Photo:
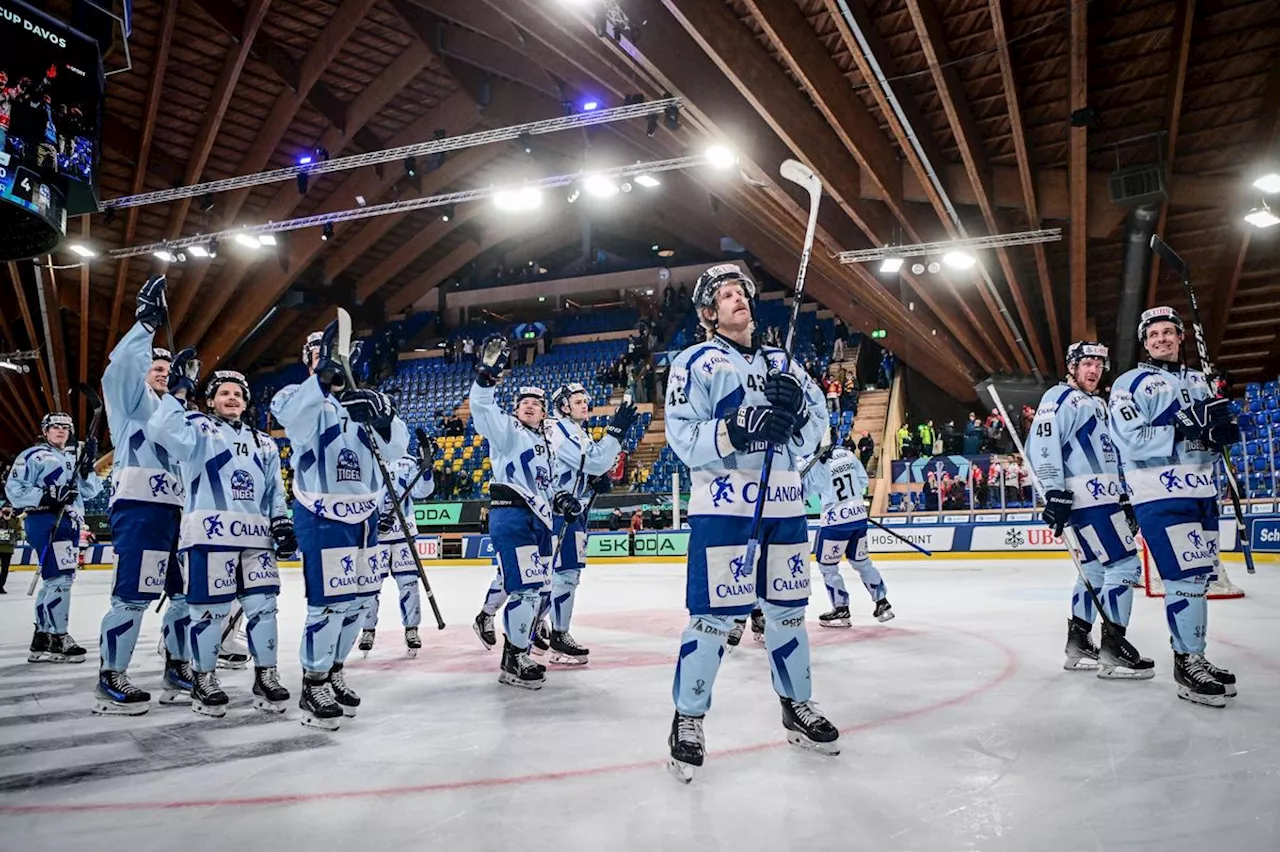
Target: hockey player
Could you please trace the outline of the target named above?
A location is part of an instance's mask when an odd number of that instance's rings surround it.
[[[570,492],[553,490],[552,451],[545,431],[546,397],[541,388],[523,387],[517,390],[514,415],[505,414],[497,405],[495,387],[508,365],[509,350],[505,339],[495,335],[485,340],[475,365],[476,377],[468,398],[477,431],[489,441],[493,478],[490,488],[490,530],[503,583],[502,593],[509,596],[503,612],[504,646],[500,666],[499,683],[527,689],[540,689],[545,681],[545,668],[532,660],[528,653],[530,635],[537,615],[540,592],[547,577],[553,554],[553,510],[571,525],[581,513],[581,505]],[[476,631],[485,640],[481,626],[483,611],[476,621]],[[490,593],[487,605],[500,596]]]
[[[35,630],[28,658],[29,662],[81,663],[87,652],[69,636],[70,590],[75,577],[80,529],[84,522],[84,499],[96,497],[102,490],[102,481],[92,467],[98,450],[96,440],[89,436],[77,453],[70,448],[74,422],[65,412],[51,412],[43,417],[41,423],[42,441],[16,456],[5,485],[6,496],[15,509],[25,510],[24,531],[26,541],[37,551],[41,583],[35,602]]]
[[[394,496],[384,493],[378,528],[381,564],[387,567],[397,584],[400,611],[408,656],[415,657],[422,644],[418,629],[421,622],[421,604],[417,566],[410,548],[415,547],[417,532],[413,500],[426,500],[435,491],[432,468],[436,447],[431,443],[417,448],[417,455],[408,454],[398,460],[389,470],[395,479],[395,495],[403,495],[402,510],[410,528],[407,533],[400,525],[392,503]],[[365,614],[358,647],[366,655],[373,648],[380,607],[379,602],[381,587],[386,578],[385,570],[379,582],[378,592],[371,597]]]
[[[187,412],[185,404],[201,368],[191,347],[175,355],[168,382],[169,394],[161,399],[145,430],[151,441],[163,440],[182,470],[187,497],[180,533],[180,550],[191,619],[189,641],[194,679],[191,695],[193,712],[216,717],[225,716],[228,699],[216,676],[217,650],[233,601],[238,600],[247,617],[249,647],[255,663],[254,707],[281,713],[290,693],[280,685],[277,670],[277,599],[280,582],[276,558],[292,554],[297,549],[292,524],[287,515],[278,450],[274,442],[241,420],[251,394],[243,375],[232,371],[215,371],[205,389],[208,413]]]
[[[361,699],[345,682],[344,663],[360,632],[365,609],[381,583],[382,559],[377,546],[378,512],[384,489],[371,449],[376,445],[384,458],[400,459],[408,447],[408,431],[385,394],[370,390],[346,388],[336,349],[337,321],[320,333],[313,333],[304,345],[302,356],[312,374],[304,382],[282,388],[271,402],[271,412],[284,429],[294,448],[294,514],[302,557],[308,609],[300,650],[304,682],[298,705],[304,712],[303,724],[336,731],[343,715],[355,716]]]
[[[883,577],[867,555],[867,515],[864,497],[869,480],[863,465],[852,451],[837,445],[829,435],[824,438],[822,449],[805,478],[805,492],[819,495],[822,508],[822,525],[815,540],[814,549],[833,609],[819,616],[820,626],[836,628],[850,626],[849,595],[840,572],[840,563],[847,558],[858,573],[874,604],[873,615],[878,621],[885,622],[894,618]]]
[[[1081,341],[1070,345],[1065,356],[1067,378],[1044,393],[1030,428],[1026,450],[1046,496],[1042,518],[1059,536],[1068,524],[1079,542],[1081,568],[1106,609],[1100,650],[1090,638],[1095,615],[1095,604],[1082,579],[1078,577],[1073,593],[1063,668],[1070,670],[1095,670],[1101,679],[1148,679],[1154,676],[1154,662],[1137,654],[1125,638],[1132,608],[1133,590],[1139,585],[1141,570],[1132,533],[1121,499],[1124,490],[1114,444],[1111,439],[1105,402],[1097,395],[1102,377],[1109,368],[1108,348],[1098,343]]]
[[[101,672],[95,692],[95,714],[137,715],[148,711],[150,695],[132,684],[126,675],[147,606],[165,593],[169,600],[162,622],[162,642],[165,652],[161,704],[189,702],[193,676],[187,658],[188,611],[177,553],[180,521],[185,494],[178,463],[164,440],[157,442],[147,439],[146,426],[166,391],[172,355],[168,350],[153,347],[153,336],[167,316],[165,276],[153,276],[137,293],[136,322],[113,350],[102,379],[104,401],[114,452],[110,514],[115,565],[111,604],[102,621],[100,635]]]
[[[759,599],[765,622],[765,642],[789,742],[830,754],[838,753],[838,731],[810,702],[809,650],[803,615],[809,594],[807,531],[797,457],[816,453],[828,418],[821,394],[797,363],[782,372],[787,353],[772,347],[757,347],[753,342],[755,285],[734,262],[710,267],[694,285],[693,303],[708,340],[685,349],[675,358],[670,372],[666,410],[666,438],[673,451],[691,469],[690,534],[686,603],[691,619],[681,638],[673,688],[676,708],[669,738],[671,772],[687,783],[704,760],[703,718],[710,708],[713,685],[734,616],[747,614]],[[757,564],[745,564],[756,500],[765,499]],[[775,452],[765,497],[759,482],[766,454]]]
[[[1110,401],[1112,427],[1136,517],[1151,557],[1166,587],[1165,605],[1174,656],[1174,675],[1180,698],[1219,708],[1236,695],[1236,675],[1209,663],[1204,656],[1207,638],[1207,587],[1218,566],[1218,510],[1214,466],[1218,454],[1241,438],[1227,399],[1215,398],[1204,374],[1180,363],[1184,328],[1178,313],[1167,306],[1143,311],[1136,333],[1149,358],[1114,381]]]

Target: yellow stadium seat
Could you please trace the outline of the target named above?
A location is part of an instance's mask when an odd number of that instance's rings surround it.
[[[478,470],[473,472],[473,481],[478,483],[482,480],[483,476],[482,471]]]
[[[462,458],[467,461],[473,457],[473,447],[466,447],[463,451]]]
[[[452,470],[455,472],[462,470],[462,459],[454,459],[452,465]]]
[[[490,459],[487,457],[483,459],[482,466],[483,470],[487,471],[491,470],[492,465]]]
[[[472,439],[472,445],[479,448],[482,444],[483,438],[479,435],[475,435]]]
[[[434,463],[433,467],[435,470],[439,470],[443,469],[444,464],[443,460],[438,459]]]
[[[448,448],[443,451],[443,458],[447,460],[454,460],[454,449],[451,447]]]

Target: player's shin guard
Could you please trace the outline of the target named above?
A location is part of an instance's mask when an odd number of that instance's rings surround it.
[[[1177,580],[1165,580],[1165,608],[1173,650],[1179,654],[1203,655],[1206,646],[1207,626],[1207,601],[1205,597],[1209,576],[1204,574]]]
[[[539,588],[519,589],[511,594],[503,610],[503,630],[509,642],[518,650],[528,650],[530,643],[530,634],[538,609],[540,594]]]
[[[400,610],[402,625],[405,629],[419,627],[421,623],[421,607],[420,586],[418,577],[414,575],[395,575],[394,579],[398,587]]]
[[[140,630],[143,616],[148,605],[146,602],[129,602],[112,595],[110,608],[104,616],[100,627],[100,667],[103,671],[116,672],[125,672],[130,664]]]
[[[1109,619],[1122,627],[1127,627],[1130,619],[1133,602],[1133,591],[1141,582],[1141,563],[1135,553],[1105,567],[1103,583],[1099,590],[1099,594]]]
[[[37,611],[37,621],[41,622],[41,613],[43,612],[44,631],[56,636],[67,633],[68,629],[71,589],[74,575],[59,575],[52,579],[47,579],[42,582],[36,599]]]
[[[859,575],[872,600],[876,602],[883,600],[887,597],[887,587],[880,572],[869,559],[853,560],[850,564]]]
[[[381,587],[377,595],[370,596],[364,610],[364,616],[362,625],[362,629],[367,630],[376,630],[380,612],[380,605]]]
[[[275,668],[277,664],[278,633],[277,618],[278,607],[276,593],[260,593],[246,595],[240,600],[246,617],[246,631],[249,650],[257,668]]]
[[[189,633],[189,643],[193,671],[198,673],[211,672],[216,669],[218,650],[224,626],[228,619],[232,605],[230,601],[222,603],[194,605],[191,611],[191,621]]]
[[[725,652],[724,647],[733,621],[731,616],[694,615],[682,633],[678,659],[673,684],[673,700],[680,715],[688,717],[702,717],[710,710],[713,687],[720,664]]]
[[[344,663],[348,655],[354,646],[359,635],[364,616],[365,609],[370,598],[366,597],[357,599],[351,602],[347,611],[341,620],[335,651],[335,663],[340,664]]]
[[[580,580],[580,569],[570,569],[553,572],[551,597],[552,613],[552,627],[554,631],[565,632],[569,630],[576,596],[576,590]]]
[[[499,569],[487,592],[481,611],[490,616],[495,615],[507,600],[508,596],[504,588],[502,575]]]
[[[811,699],[810,654],[808,639],[804,624],[805,607],[785,607],[762,600],[760,604],[765,616],[765,648],[769,655],[774,687],[779,696],[801,703],[807,702]]]
[[[825,564],[819,563],[819,568],[823,578],[833,608],[848,607],[850,598],[838,564]]]
[[[167,603],[162,620],[162,637],[164,648],[170,658],[177,660],[189,660],[190,656],[188,642],[190,626],[189,608],[185,595],[172,595]]]
[[[1072,596],[1072,616],[1092,625],[1096,617],[1096,611],[1093,599],[1081,578],[1077,577]],[[1100,562],[1095,559],[1084,563],[1081,567],[1095,591],[1100,591],[1105,577],[1104,570]]]
[[[325,605],[308,605],[308,614],[304,626],[300,649],[300,660],[303,670],[323,677],[323,682],[327,685],[329,672],[334,664],[337,644],[343,618],[347,612],[348,602]]]

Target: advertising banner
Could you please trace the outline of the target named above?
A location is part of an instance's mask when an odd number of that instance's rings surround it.
[[[419,557],[423,559],[440,559],[440,540],[439,536],[418,536],[416,540],[416,547]]]
[[[968,550],[975,551],[1057,550],[1065,551],[1066,547],[1062,539],[1054,536],[1052,532],[1046,525],[1007,525],[974,526]]]
[[[593,533],[588,536],[586,554],[588,558],[597,557],[624,557],[629,555],[630,537],[628,533]]]
[[[414,515],[417,526],[432,526],[457,525],[461,519],[463,503],[443,503],[430,502],[415,504]]]

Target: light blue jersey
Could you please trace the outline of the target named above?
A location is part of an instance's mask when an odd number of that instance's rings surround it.
[[[515,416],[501,410],[496,402],[495,389],[473,383],[469,396],[471,412],[477,432],[489,441],[494,484],[507,486],[520,496],[549,531],[552,526],[551,502],[556,490],[552,469],[553,463],[551,445],[544,431],[531,429],[522,424]]]
[[[843,447],[834,447],[828,460],[816,462],[805,476],[804,485],[806,493],[818,495],[822,506],[822,526],[834,526],[866,520],[867,514],[864,496],[869,483],[869,478],[863,465],[854,453]]]
[[[592,440],[582,427],[569,418],[548,420],[548,434],[555,457],[555,491],[567,491],[580,500],[589,497],[591,491],[587,484],[587,478],[607,473],[613,468],[622,447],[616,439],[608,434],[599,441]]]
[[[1174,373],[1149,364],[1141,364],[1117,378],[1113,384],[1110,399],[1112,435],[1124,466],[1125,477],[1134,505],[1173,499],[1217,499],[1213,470],[1216,454],[1200,442],[1179,440],[1175,434],[1174,420],[1178,411],[1213,395],[1203,373],[1182,366]]]
[[[314,376],[299,384],[287,386],[277,393],[271,403],[272,414],[284,428],[294,448],[294,494],[297,500],[320,519],[356,525],[372,516],[383,500],[383,489],[369,441],[374,440],[383,458],[398,459],[406,453],[409,440],[407,427],[399,417],[393,417],[390,440],[384,442],[374,429],[364,427],[350,419],[346,410],[336,397],[323,389],[319,379]]]
[[[103,487],[102,479],[93,471],[85,478],[75,473],[76,453],[73,449],[59,449],[46,443],[40,443],[24,451],[15,459],[5,486],[5,495],[16,510],[32,510],[38,507],[48,487],[59,485],[72,485],[79,491],[76,500],[66,509],[78,524],[84,515],[84,501],[99,496]]]
[[[148,386],[146,379],[153,362],[153,335],[137,322],[121,339],[112,352],[102,379],[104,403],[112,443],[115,449],[112,471],[113,485],[112,502],[123,500],[182,506],[185,498],[180,471],[164,440],[152,441],[145,435],[145,426],[159,405],[160,396]]]
[[[273,518],[287,517],[279,454],[274,441],[244,425],[237,426],[202,413],[188,412],[176,397],[169,395],[161,399],[146,428],[148,438],[162,437],[183,471],[187,499],[180,532],[180,549],[199,547],[266,550],[273,547],[270,524]]]
[[[1107,407],[1103,400],[1060,382],[1045,393],[1039,404],[1026,446],[1027,460],[1045,490],[1067,490],[1073,493],[1072,510],[1118,503],[1123,490],[1118,457],[1109,429]]]
[[[414,456],[405,455],[388,467],[394,481],[395,493],[404,495],[402,501],[402,509],[410,530],[407,537],[394,512],[391,495],[384,493],[381,514],[392,518],[392,527],[388,533],[379,536],[379,543],[389,543],[402,542],[417,536],[418,530],[415,519],[414,500],[425,500],[433,494],[435,486],[434,479],[425,476],[418,478],[418,461]],[[406,494],[409,484],[417,479],[411,492]]]

